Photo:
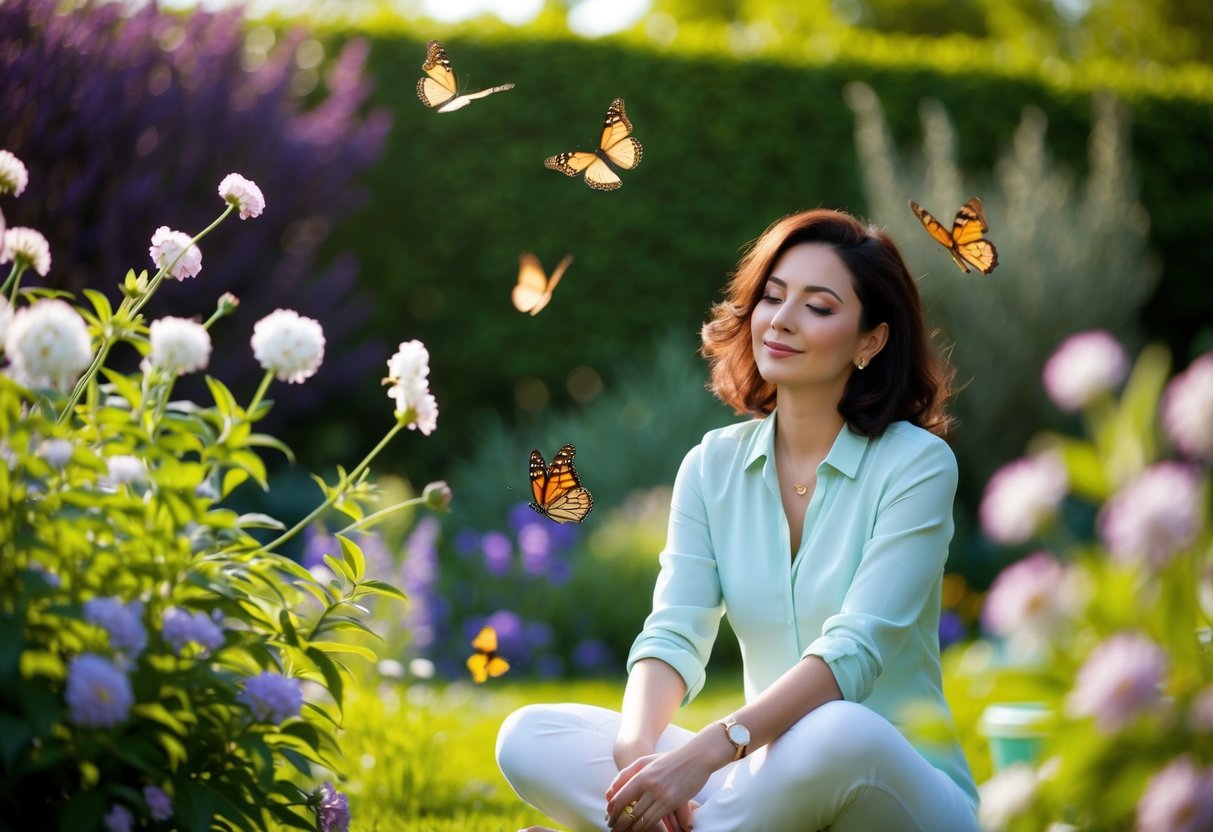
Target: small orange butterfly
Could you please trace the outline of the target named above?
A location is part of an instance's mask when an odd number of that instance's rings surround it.
[[[510,667],[507,661],[496,654],[498,647],[498,640],[496,630],[489,626],[484,626],[471,644],[476,652],[467,659],[467,666],[472,675],[474,682],[478,684],[484,683],[489,677],[499,677],[508,671]]]
[[[510,83],[470,93],[460,91],[454,70],[442,44],[436,40],[430,40],[427,45],[427,54],[421,68],[427,75],[417,82],[416,91],[419,98],[427,107],[433,108],[440,113],[451,112],[465,107],[473,100],[485,97],[491,94],[512,89],[514,84]]]
[[[997,251],[992,242],[982,237],[988,230],[980,199],[975,197],[965,203],[957,213],[950,232],[926,210],[912,200],[908,201],[910,208],[919,219],[930,236],[946,249],[961,270],[968,273],[971,266],[986,274],[992,272],[998,263]]]
[[[643,148],[637,139],[631,137],[633,127],[625,112],[623,98],[615,98],[610,104],[605,118],[598,148],[592,152],[573,151],[561,153],[544,160],[545,167],[561,172],[571,177],[584,173],[587,186],[597,190],[615,190],[621,186],[622,181],[612,168],[612,164],[626,170],[636,168],[642,159]]]
[[[557,453],[549,467],[537,448],[531,451],[529,470],[533,499],[529,506],[538,513],[558,523],[582,522],[593,507],[593,500],[589,491],[581,485],[574,464],[575,447],[571,444],[565,444]]]
[[[572,255],[566,255],[557,265],[550,278],[546,276],[538,258],[529,252],[523,251],[519,257],[519,273],[516,286],[512,290],[511,298],[514,306],[520,312],[536,315],[546,306],[551,299],[553,291],[573,259]]]

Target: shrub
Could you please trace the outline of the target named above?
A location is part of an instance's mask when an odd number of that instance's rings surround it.
[[[1157,344],[1141,350],[1122,392],[1117,394],[1120,379],[1066,354],[1089,348],[1078,338],[1062,346],[1053,367],[1066,367],[1065,378],[1048,379],[1050,394],[1061,407],[1073,404],[1070,391],[1085,390],[1080,402],[1087,438],[1046,431],[1031,442],[1031,457],[1011,464],[1059,466],[1063,488],[1046,499],[1034,492],[1009,490],[1002,472],[988,485],[982,516],[1000,527],[1003,539],[1037,546],[1037,553],[1008,567],[991,586],[983,615],[988,638],[958,653],[962,659],[949,662],[962,729],[971,727],[980,707],[992,701],[1035,701],[1046,705],[1050,733],[1039,760],[998,772],[981,787],[990,829],[1038,830],[1060,820],[1081,829],[1204,829],[1213,817],[1208,785],[1213,779],[1213,655],[1208,638],[1213,615],[1213,497],[1210,463],[1213,459],[1213,353],[1203,356],[1168,381],[1169,355]],[[1095,523],[1076,526],[1066,521],[1065,503],[1088,505]],[[1107,332],[1085,335],[1106,342]]]
[[[179,376],[207,368],[211,357],[210,327],[239,304],[226,293],[206,322],[164,316],[148,323],[143,309],[166,281],[193,280],[202,285],[198,242],[235,211],[254,218],[265,204],[256,185],[233,174],[219,188],[228,205],[219,218],[194,237],[164,227],[153,236],[154,276],[128,271],[117,308],[100,292],[85,290],[87,305],[77,309],[63,292],[20,285],[27,272],[48,273],[42,236],[27,227],[5,231],[0,261],[14,263],[0,291],[0,340],[7,363],[0,371],[0,743],[0,815],[8,827],[73,829],[122,828],[139,819],[190,830],[266,828],[271,823],[305,829],[343,829],[349,824],[345,799],[328,784],[309,794],[295,783],[312,777],[312,765],[340,773],[343,765],[338,735],[350,654],[374,660],[374,651],[343,633],[365,638],[364,601],[372,597],[404,598],[399,589],[365,575],[365,556],[349,534],[410,504],[444,505],[434,493],[369,514],[369,463],[391,438],[408,426],[431,432],[437,415],[428,391],[423,347],[407,343],[388,365],[397,417],[383,439],[356,467],[321,485],[324,500],[292,530],[267,515],[239,514],[226,504],[233,489],[248,479],[268,489],[263,450],[291,453],[277,438],[254,431],[273,406],[266,395],[274,378],[298,383],[317,371],[327,346],[319,323],[280,309],[255,324],[252,348],[265,375],[246,406],[214,376],[205,379],[213,405],[172,398]],[[334,508],[346,514],[347,526],[323,555],[332,577],[324,582],[275,550],[309,522]],[[0,153],[0,194],[25,176],[19,159]],[[137,371],[123,374],[107,365],[113,348],[133,349],[142,360]],[[275,538],[261,541],[253,531],[268,530]]]
[[[323,322],[332,355],[311,383],[279,392],[288,410],[309,409],[355,382],[375,383],[368,369],[384,346],[364,334],[372,303],[355,285],[356,258],[344,253],[320,254],[333,226],[364,202],[358,179],[379,157],[390,120],[383,109],[361,115],[371,88],[363,73],[367,55],[366,41],[350,40],[334,55],[301,27],[277,33],[263,26],[247,33],[240,9],[177,15],[149,2],[132,11],[126,3],[74,2],[69,10],[56,0],[13,0],[0,6],[0,111],[9,114],[0,125],[0,143],[22,158],[31,173],[30,199],[12,207],[9,222],[38,228],[47,236],[56,266],[46,285],[79,293],[84,288],[103,291],[117,303],[111,276],[121,274],[160,224],[201,228],[212,214],[208,193],[232,167],[248,173],[272,196],[272,210],[238,236],[222,231],[211,236],[207,252],[222,261],[204,283],[188,282],[152,300],[151,314],[189,316],[227,290],[239,295],[246,314],[228,324],[243,328],[235,337],[248,338],[248,326],[289,299],[300,312]],[[240,395],[249,395],[261,374],[250,353],[216,354],[212,367]],[[187,377],[182,388],[196,396],[206,392]],[[298,443],[309,457],[311,443]]]

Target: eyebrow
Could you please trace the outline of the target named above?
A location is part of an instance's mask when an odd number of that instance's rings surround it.
[[[826,286],[809,285],[804,287],[803,292],[808,293],[823,292],[831,295],[837,299],[841,303],[845,303],[842,299],[836,292]],[[771,274],[767,280],[775,283],[786,290],[788,284],[783,280]]]

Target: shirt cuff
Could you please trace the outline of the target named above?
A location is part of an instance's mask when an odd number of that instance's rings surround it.
[[[690,654],[682,650],[663,644],[657,639],[647,638],[634,644],[629,654],[626,667],[629,674],[637,661],[647,658],[653,658],[663,661],[681,676],[687,689],[681,705],[688,705],[702,689],[706,680],[706,671],[702,664]]]
[[[880,670],[877,664],[855,640],[844,636],[832,635],[823,635],[810,644],[803,653],[801,659],[814,654],[824,660],[832,672],[845,700],[853,702],[862,702],[871,694],[874,681]]]

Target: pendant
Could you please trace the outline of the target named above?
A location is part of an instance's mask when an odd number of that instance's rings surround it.
[[[808,488],[807,484],[798,483],[794,483],[793,487],[795,491],[798,495],[803,496],[807,493]]]

